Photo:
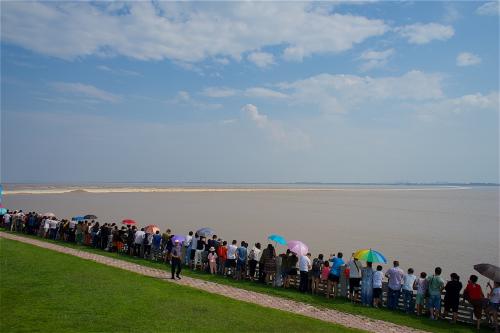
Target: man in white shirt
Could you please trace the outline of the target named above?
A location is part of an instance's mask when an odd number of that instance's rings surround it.
[[[11,215],[7,212],[8,213],[4,214],[3,219],[4,226],[8,229],[10,228],[11,219]]]
[[[312,264],[311,263],[311,254],[307,252],[307,255],[304,255],[300,256],[299,261],[300,281],[299,290],[302,292],[307,292],[308,286],[308,273],[311,268]]]
[[[141,254],[141,247],[143,246],[145,235],[144,228],[140,228],[142,229],[138,231],[137,230],[134,236],[134,242],[135,252],[135,256],[140,256]]]
[[[237,242],[238,241],[234,240],[231,242],[233,243],[228,246],[227,255],[227,259],[228,265],[227,263],[228,270],[227,274],[230,275],[234,270],[236,266],[236,260]]]
[[[413,313],[414,311],[413,289],[415,281],[417,277],[413,274],[414,272],[413,268],[409,268],[408,270],[408,274],[404,276],[403,284],[402,287],[403,299],[404,309],[406,313]]]
[[[388,279],[387,298],[387,308],[391,310],[396,310],[400,296],[401,288],[405,274],[403,270],[399,266],[399,261],[393,261],[393,267],[387,271],[385,275]]]
[[[56,239],[56,232],[59,221],[55,220],[55,218],[51,218],[53,219],[49,220],[50,238],[54,240]]]

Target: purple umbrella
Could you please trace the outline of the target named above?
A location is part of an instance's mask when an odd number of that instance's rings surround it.
[[[302,242],[297,240],[290,240],[292,241],[288,241],[288,249],[293,252],[300,256],[306,255],[309,251],[308,248],[309,247]]]
[[[175,243],[177,241],[182,244],[186,240],[185,236],[179,235],[174,235],[172,238],[172,242]]]

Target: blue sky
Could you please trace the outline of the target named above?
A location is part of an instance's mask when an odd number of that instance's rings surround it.
[[[498,182],[499,152],[498,142],[499,110],[499,2],[365,2],[214,2],[133,2],[129,3],[71,2],[1,2],[1,36],[2,182],[194,181],[259,182],[321,181],[325,182],[460,181]]]

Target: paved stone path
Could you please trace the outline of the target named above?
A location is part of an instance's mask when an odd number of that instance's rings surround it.
[[[362,316],[350,314],[326,308],[318,307],[304,303],[238,288],[194,278],[183,276],[181,280],[173,280],[169,279],[170,273],[164,270],[147,267],[129,262],[62,246],[47,242],[6,233],[0,231],[0,237],[13,240],[64,253],[103,264],[133,272],[147,276],[163,279],[168,282],[200,289],[208,292],[222,295],[234,299],[298,314],[328,322],[339,324],[343,326],[360,329],[372,332],[378,332],[382,333],[395,332],[401,333],[410,332],[424,332],[415,329],[379,320],[372,319]]]

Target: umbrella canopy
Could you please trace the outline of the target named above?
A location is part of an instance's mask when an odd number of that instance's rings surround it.
[[[71,218],[73,219],[71,220],[76,221],[82,221],[86,219],[82,216],[75,216]]]
[[[1,209],[0,207],[0,215],[5,215],[7,213],[7,209],[2,207]]]
[[[186,240],[185,236],[181,235],[174,235],[172,238],[172,242],[175,243],[175,241],[180,241],[178,242],[182,244]]]
[[[93,219],[97,219],[97,216],[92,214],[88,214],[90,215],[86,215],[85,214],[84,219],[92,220]]]
[[[269,240],[273,241],[282,245],[287,245],[287,242],[283,236],[275,234],[272,234],[268,236],[268,240]]]
[[[154,234],[157,232],[155,231],[160,231],[159,227],[156,225],[149,225],[144,228],[144,230],[145,232],[150,234]]]
[[[205,237],[209,237],[214,235],[216,232],[215,230],[207,227],[203,227],[205,228],[202,228],[195,232],[200,236]]]
[[[288,241],[288,249],[293,252],[300,256],[306,255],[308,252],[308,246],[302,242],[297,240],[290,240],[292,241]]]
[[[135,225],[136,223],[137,222],[131,219],[126,219],[122,221],[122,224],[129,225]]]
[[[55,217],[56,215],[54,213],[50,212],[47,212],[43,214],[43,217]]]
[[[387,260],[383,254],[377,251],[370,249],[365,249],[357,251],[354,255],[354,259],[355,258],[359,260],[363,260],[368,262],[377,263],[382,263],[386,264]]]
[[[479,273],[484,276],[496,282],[500,282],[500,267],[490,264],[483,263],[481,264],[474,265],[474,269]]]

